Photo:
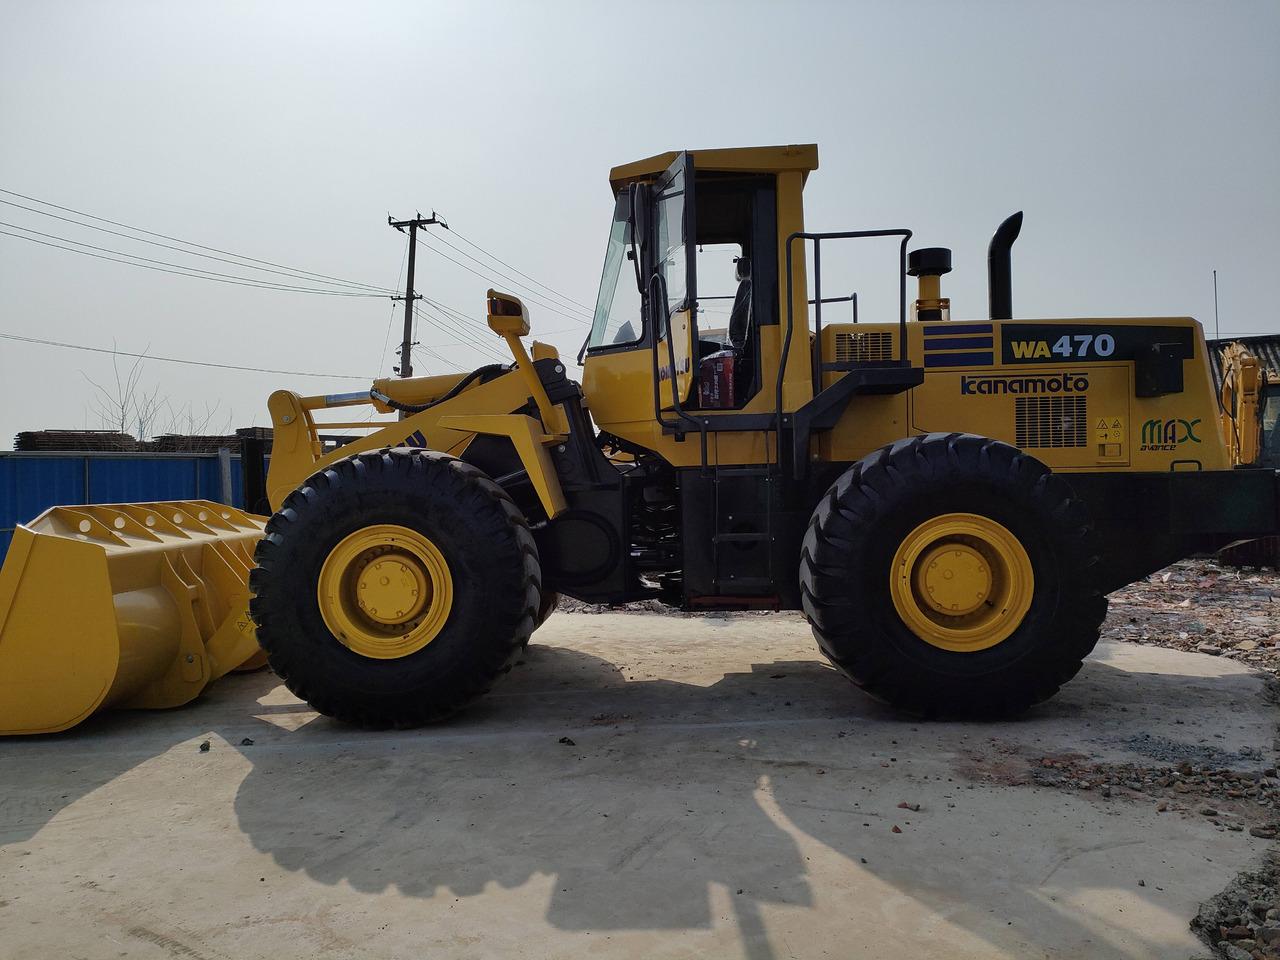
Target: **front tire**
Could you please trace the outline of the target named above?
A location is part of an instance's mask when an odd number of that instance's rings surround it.
[[[352,724],[371,727],[413,727],[447,718],[487,691],[496,679],[507,672],[533,631],[541,599],[541,576],[537,549],[524,517],[505,492],[480,470],[446,454],[418,449],[386,449],[342,459],[310,477],[270,520],[256,551],[250,610],[270,664],[292,692],[324,714]]]
[[[535,630],[543,625],[546,621],[556,609],[559,601],[559,594],[554,591],[547,591],[542,594],[541,601],[535,625]]]
[[[1066,483],[1038,460],[1002,442],[968,434],[935,434],[899,441],[854,464],[826,493],[812,516],[803,544],[800,577],[803,606],[822,651],[853,681],[874,696],[916,714],[990,718],[1017,713],[1053,695],[1075,673],[1096,642],[1107,605],[1098,585],[1097,541],[1086,510]]]

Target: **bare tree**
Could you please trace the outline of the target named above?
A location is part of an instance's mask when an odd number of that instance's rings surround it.
[[[215,418],[218,417],[221,401],[216,401],[211,405],[206,402],[203,411],[196,410],[190,402],[181,407],[175,407],[166,400],[164,406],[167,415],[163,429],[154,430],[155,435],[173,434],[186,437],[209,436],[228,436],[232,431],[232,415],[229,411],[215,426]],[[195,447],[195,444],[189,442],[185,444],[179,444],[179,449]]]
[[[113,380],[103,384],[92,379],[81,370],[81,375],[96,390],[85,413],[86,427],[91,418],[96,418],[102,428],[134,436],[141,444],[163,436],[171,436],[175,439],[165,442],[165,448],[177,452],[189,452],[207,447],[189,438],[208,436],[229,436],[232,432],[232,413],[228,411],[220,417],[221,401],[206,403],[200,411],[191,402],[178,406],[167,396],[161,396],[158,385],[147,389],[143,379],[145,355],[139,357],[126,368],[122,367],[118,354],[113,359]]]
[[[97,391],[91,399],[88,412],[96,416],[103,428],[135,436],[140,441],[147,440],[153,431],[157,417],[168,402],[167,398],[160,397],[158,385],[148,391],[142,383],[144,357],[137,358],[127,370],[122,372],[119,355],[114,355],[112,360],[114,380],[104,386],[81,371],[81,375]]]

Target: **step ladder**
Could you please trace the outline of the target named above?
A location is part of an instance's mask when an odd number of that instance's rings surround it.
[[[718,594],[726,596],[759,596],[775,592],[772,559],[774,489],[778,479],[768,466],[723,467],[713,466],[714,518],[712,543],[714,576],[713,582]]]

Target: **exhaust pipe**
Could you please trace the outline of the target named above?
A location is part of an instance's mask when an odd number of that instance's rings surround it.
[[[997,229],[990,243],[988,252],[989,318],[995,320],[1012,319],[1011,292],[1011,261],[1010,250],[1020,233],[1024,213],[1020,211],[1006,218]]]

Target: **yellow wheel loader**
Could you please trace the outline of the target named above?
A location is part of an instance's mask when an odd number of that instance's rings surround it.
[[[1280,468],[1280,392],[1277,387],[1280,377],[1262,361],[1270,338],[1262,337],[1229,342],[1221,350],[1219,356],[1220,427],[1232,466]],[[1216,559],[1229,565],[1243,567],[1280,567],[1280,537],[1270,536],[1232,544],[1218,551]]]
[[[1277,423],[1280,419],[1280,392],[1276,389],[1280,376],[1264,365],[1251,349],[1248,341],[1232,341],[1220,350],[1221,381],[1219,421],[1230,461],[1235,466],[1280,466],[1280,437],[1277,433]]]
[[[989,316],[954,321],[940,281],[952,269],[949,249],[912,246],[909,229],[806,231],[802,190],[818,163],[815,145],[671,152],[615,168],[610,177],[614,206],[597,303],[576,379],[552,346],[524,343],[530,317],[517,297],[489,291],[488,326],[508,344],[513,362],[445,376],[375,381],[369,391],[316,397],[280,390],[268,399],[275,433],[266,490],[274,511],[255,550],[249,611],[270,664],[294,693],[335,718],[370,726],[412,726],[446,718],[486,691],[513,663],[558,594],[607,605],[656,597],[689,610],[788,609],[804,611],[823,652],[862,689],[913,714],[968,717],[1012,714],[1053,695],[1095,645],[1109,592],[1188,554],[1280,530],[1277,471],[1233,467],[1226,443],[1213,426],[1218,411],[1201,326],[1191,318],[1014,319],[1011,304],[1010,257],[1022,214],[1003,222],[989,245]],[[855,297],[823,295],[823,258],[878,242],[893,248],[896,311],[860,318]],[[400,417],[338,450],[325,450],[322,433],[368,427],[367,408]],[[362,407],[349,422],[322,420],[325,411]]]

